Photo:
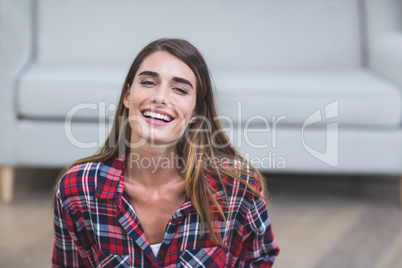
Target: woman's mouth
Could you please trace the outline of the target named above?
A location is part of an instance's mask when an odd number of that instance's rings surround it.
[[[168,123],[172,121],[173,119],[170,115],[163,113],[156,112],[154,111],[147,110],[142,112],[143,116],[146,118],[154,120],[159,120],[157,121]]]
[[[146,109],[141,112],[144,117],[145,120],[148,124],[156,126],[165,126],[171,123],[175,118],[166,112],[162,110],[152,109]]]

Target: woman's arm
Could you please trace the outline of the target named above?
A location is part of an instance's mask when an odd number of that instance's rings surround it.
[[[243,238],[242,249],[238,260],[235,267],[271,267],[279,252],[279,248],[274,238],[270,222],[268,216],[267,206],[264,200],[258,196],[254,196],[247,214],[243,228]]]
[[[54,245],[52,261],[52,267],[90,267],[92,266],[89,261],[82,258],[79,250],[75,242],[78,241],[77,237],[74,231],[74,223],[71,218],[70,215],[65,212],[62,207],[62,202],[59,196],[60,193],[58,189],[55,197],[54,208],[54,233],[55,231],[54,239]]]

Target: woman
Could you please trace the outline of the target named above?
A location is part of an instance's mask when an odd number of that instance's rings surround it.
[[[262,175],[243,159],[229,142],[217,117],[207,65],[198,50],[187,41],[179,39],[160,39],[149,44],[138,54],[129,71],[122,90],[111,133],[99,153],[93,156],[79,160],[66,168],[56,187],[54,214],[55,239],[53,258],[53,267],[211,267],[271,267],[279,251],[271,230],[265,199],[265,185]]]

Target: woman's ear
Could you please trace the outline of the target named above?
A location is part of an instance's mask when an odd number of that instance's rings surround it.
[[[129,101],[130,93],[130,86],[128,83],[127,86],[125,90],[123,102],[124,106],[128,109],[130,105],[130,99]]]
[[[195,123],[197,115],[197,114],[196,110],[197,112],[197,108],[193,113],[191,118],[190,119],[189,123]]]

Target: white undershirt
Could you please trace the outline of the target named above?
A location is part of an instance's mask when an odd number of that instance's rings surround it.
[[[151,248],[155,256],[157,256],[162,243],[158,243],[160,244],[155,244],[151,245]]]

